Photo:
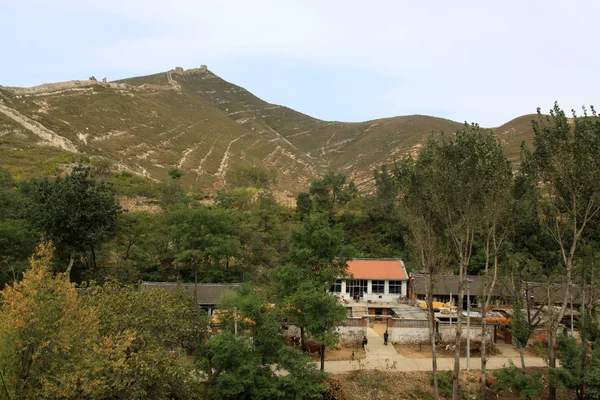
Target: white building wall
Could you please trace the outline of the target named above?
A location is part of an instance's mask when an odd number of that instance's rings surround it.
[[[366,301],[371,300],[372,303],[383,302],[397,302],[397,300],[402,296],[398,294],[371,294],[369,295],[362,296],[364,297]]]
[[[384,293],[373,293],[372,286],[372,280],[367,280],[367,292],[362,296],[362,301],[366,301],[371,300],[371,302],[395,302],[401,297],[407,297],[407,281],[402,281],[402,286],[401,290],[402,294],[397,294],[389,293],[389,280],[384,280]],[[343,296],[344,299],[348,300],[352,300],[349,293],[346,293],[347,284],[347,280],[342,280],[341,293],[337,294]]]

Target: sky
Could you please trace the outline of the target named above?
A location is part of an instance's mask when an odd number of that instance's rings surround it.
[[[31,86],[43,83],[95,77],[112,80],[163,72],[175,67],[194,68],[204,64],[217,75],[247,89],[264,100],[289,107],[323,120],[360,121],[401,115],[424,114],[460,121],[476,122],[485,127],[496,127],[520,115],[536,112],[537,106],[547,112],[557,100],[562,108],[580,110],[583,105],[597,104],[600,93],[600,55],[598,51],[600,2],[596,0],[442,1],[264,0],[119,0],[0,0],[0,42],[3,58],[0,62],[0,86]]]

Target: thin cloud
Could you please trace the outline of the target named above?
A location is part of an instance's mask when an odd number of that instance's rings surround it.
[[[0,84],[29,86],[49,81],[86,78],[92,75],[114,79],[163,71],[177,65],[186,68],[207,64],[216,73],[242,86],[250,86],[255,94],[275,103],[281,103],[306,113],[330,120],[357,120],[412,113],[430,114],[443,110],[448,119],[476,121],[487,126],[498,125],[513,117],[534,111],[537,106],[548,108],[558,99],[565,109],[595,102],[600,85],[595,76],[600,59],[591,49],[597,33],[596,22],[600,4],[594,1],[570,2],[559,1],[527,2],[436,1],[424,3],[401,1],[362,2],[358,1],[162,1],[147,0],[84,2],[76,0],[24,1],[0,5],[5,22],[0,28],[1,37],[8,38],[5,53],[9,55],[0,66]],[[324,98],[313,102],[314,90],[305,90],[311,78],[319,81]],[[267,78],[271,75],[290,73],[288,85],[274,84]],[[324,71],[338,71],[339,78],[317,79]],[[265,72],[260,83],[251,72],[257,64]],[[293,64],[302,65],[304,82],[296,79],[298,73]],[[342,84],[358,86],[355,92],[339,89]],[[343,92],[344,99],[336,98],[336,92]]]

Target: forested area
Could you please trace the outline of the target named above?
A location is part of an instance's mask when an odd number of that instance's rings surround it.
[[[427,303],[432,304],[432,287],[438,274],[459,275],[459,325],[467,274],[485,276],[483,318],[500,276],[515,284],[514,310],[532,306],[521,285],[531,281],[566,287],[558,308],[549,297],[545,308],[548,334],[549,396],[554,399],[556,386],[572,388],[582,398],[600,398],[599,326],[597,309],[600,190],[600,123],[593,109],[571,119],[556,104],[549,117],[541,114],[533,121],[535,136],[533,149],[523,145],[520,165],[509,164],[497,136],[474,125],[467,125],[455,134],[433,133],[417,157],[407,157],[374,170],[374,190],[362,193],[346,175],[331,172],[311,183],[307,192],[298,194],[295,210],[279,205],[271,190],[277,178],[275,171],[259,167],[240,168],[228,174],[228,185],[211,198],[181,185],[181,172],[172,168],[169,182],[158,183],[123,172],[95,160],[86,160],[57,177],[15,182],[7,169],[0,168],[0,320],[0,399],[60,398],[135,398],[304,399],[321,398],[326,375],[299,350],[284,345],[282,325],[292,323],[324,349],[338,342],[335,327],[344,321],[346,311],[327,291],[335,280],[346,272],[345,260],[356,257],[403,258],[408,269],[423,271],[428,281]],[[242,283],[241,288],[223,298],[220,307],[240,314],[222,313],[219,333],[211,330],[211,321],[186,291],[139,290],[139,281]],[[585,295],[577,328],[581,340],[556,334],[575,287]],[[498,383],[518,388],[528,397],[535,389],[535,377],[527,374],[524,368],[508,368],[499,374]],[[532,318],[516,312],[512,322],[515,339],[521,352],[533,331]],[[459,399],[461,330],[457,328],[453,399]],[[123,209],[119,204],[119,197],[146,199],[147,211]],[[434,397],[438,398],[433,310],[430,306]],[[487,396],[485,362],[487,355],[482,351],[481,397]]]

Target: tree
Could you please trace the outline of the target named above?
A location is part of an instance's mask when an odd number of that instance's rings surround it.
[[[504,247],[509,233],[514,221],[512,202],[512,183],[513,178],[511,164],[507,159],[500,142],[490,133],[484,139],[485,158],[479,172],[485,177],[481,181],[483,192],[483,205],[481,234],[483,237],[485,260],[483,293],[482,291],[483,305],[481,309],[482,319],[481,360],[481,399],[487,399],[486,376],[487,357],[486,350],[488,334],[487,329],[487,311],[496,286],[501,253]]]
[[[322,178],[312,182],[309,189],[309,193],[313,196],[317,210],[320,212],[328,213],[330,224],[333,224],[337,207],[346,203],[351,199],[357,196],[358,190],[352,181],[347,182],[346,175],[329,172]]]
[[[236,271],[231,264],[237,254],[240,244],[237,234],[240,225],[236,213],[230,210],[222,209],[211,209],[200,207],[191,210],[187,209],[181,209],[171,214],[170,223],[173,228],[173,233],[175,261],[189,278],[193,278],[194,282],[198,283],[200,270],[202,270],[204,281],[231,281],[231,279],[240,279],[235,275]]]
[[[194,367],[185,357],[200,345],[206,328],[202,322],[202,315],[193,297],[181,287],[170,292],[161,288],[147,289],[131,286],[123,286],[110,281],[101,286],[92,285],[87,288],[85,299],[87,304],[98,312],[101,332],[106,335],[122,332],[131,332],[134,337],[128,350],[127,369],[120,370],[113,375],[113,379],[129,383],[112,397],[118,399],[139,399],[146,398],[165,399],[178,398],[193,399],[201,397],[200,382],[194,378]]]
[[[170,179],[176,180],[180,179],[183,175],[183,172],[176,168],[171,168],[170,170],[169,168],[168,175],[172,178]]]
[[[291,243],[291,228],[294,221],[290,210],[278,204],[270,193],[262,193],[258,198],[253,209],[242,216],[239,233],[240,247],[240,263],[244,267],[242,278],[245,282],[249,277],[255,282],[265,279],[269,271],[277,266],[288,262]]]
[[[114,234],[116,225],[116,219],[121,209],[116,201],[114,189],[109,184],[89,179],[89,169],[82,167],[75,167],[71,174],[53,181],[46,180],[34,182],[32,196],[32,203],[30,217],[32,224],[41,232],[53,240],[57,247],[68,249],[70,253],[69,262],[65,273],[69,275],[73,266],[75,258],[75,251],[87,250],[91,251],[91,260],[87,262],[89,267],[96,267],[96,247]]]
[[[432,210],[428,208],[425,199],[427,195],[426,187],[427,182],[419,179],[413,160],[409,158],[396,164],[396,176],[402,197],[403,209],[408,216],[409,225],[408,242],[416,264],[424,272],[426,279],[426,296],[429,336],[432,352],[432,377],[434,393],[434,400],[439,399],[439,387],[437,365],[437,352],[436,348],[437,340],[437,324],[433,302],[433,296],[436,276],[450,261],[447,241],[442,231],[442,227],[438,220],[432,214]]]
[[[561,367],[557,368],[551,369],[550,380],[556,379],[564,387],[575,390],[577,398],[579,400],[583,399],[584,369],[587,369],[587,361],[582,356],[582,351],[583,347],[578,344],[575,338],[562,335],[558,337],[558,344],[559,348],[557,354]]]
[[[327,292],[336,279],[345,275],[347,267],[346,261],[351,253],[350,249],[343,245],[343,232],[338,227],[330,228],[328,215],[316,213],[309,216],[304,220],[299,230],[293,233],[293,245],[290,264],[276,268],[271,275],[272,295],[277,301],[278,306],[293,323],[300,328],[302,345],[306,344],[305,331],[309,332],[321,345],[321,368],[324,369],[324,355],[326,345],[332,345],[337,341],[335,326],[345,318],[345,308],[336,303],[336,299]]]
[[[306,215],[310,214],[312,207],[312,201],[308,192],[302,192],[298,194],[296,204],[296,211],[301,221],[305,218]]]
[[[219,317],[223,330],[210,339],[210,350],[215,372],[212,377],[212,393],[214,398],[235,399],[253,399],[257,398],[280,399],[310,399],[322,397],[325,374],[321,373],[310,363],[310,359],[297,350],[288,348],[283,341],[281,315],[278,309],[272,307],[267,303],[264,291],[247,284],[236,291],[224,296],[219,306]],[[276,375],[275,371],[285,371]]]
[[[271,190],[277,183],[277,171],[273,168],[245,166],[240,166],[230,170],[227,174],[227,181],[234,187],[253,187],[259,189]]]
[[[522,369],[525,374],[526,371],[523,350],[527,345],[532,333],[532,327],[528,322],[522,308],[522,303],[518,298],[513,305],[513,314],[511,320],[511,333],[517,343],[520,355]]]
[[[8,398],[30,399],[39,398],[107,398],[125,387],[129,382],[114,379],[115,375],[128,368],[126,355],[133,340],[131,332],[101,334],[98,314],[95,309],[86,306],[75,288],[64,274],[51,275],[53,248],[43,243],[38,246],[35,257],[31,257],[31,268],[25,272],[22,281],[6,287],[0,294],[0,371],[4,390]]]
[[[541,213],[542,227],[553,238],[560,256],[560,262],[564,272],[564,283],[566,288],[561,306],[557,313],[551,312],[550,295],[548,311],[548,358],[550,368],[556,367],[556,357],[554,349],[557,328],[567,308],[573,277],[574,262],[581,242],[590,233],[586,228],[598,216],[600,209],[600,182],[597,178],[597,173],[600,169],[600,122],[593,107],[590,116],[585,108],[582,116],[577,116],[574,111],[570,120],[556,102],[549,116],[543,116],[538,108],[538,119],[532,122],[534,133],[534,152],[529,155],[538,185],[541,202]],[[549,390],[549,399],[556,399],[556,390],[550,381]]]
[[[422,185],[420,199],[424,208],[428,210],[428,214],[424,214],[430,226],[438,226],[451,243],[454,254],[459,263],[458,269],[459,281],[458,306],[453,383],[453,399],[458,399],[459,387],[461,331],[462,315],[467,269],[471,261],[474,240],[481,227],[488,197],[495,194],[495,169],[505,168],[506,159],[500,155],[501,148],[492,132],[482,132],[478,125],[466,125],[453,137],[442,135],[438,140],[432,135],[414,163],[414,181]]]
[[[19,219],[10,219],[4,220],[0,219],[0,287],[3,287],[5,283],[13,283],[20,280],[21,275],[28,265],[26,261],[28,256],[34,251],[38,239],[35,232],[27,220]]]

